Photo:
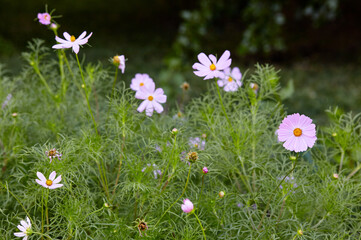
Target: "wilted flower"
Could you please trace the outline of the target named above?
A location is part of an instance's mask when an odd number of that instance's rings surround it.
[[[250,88],[252,88],[252,90],[253,90],[255,94],[257,94],[259,89],[259,85],[255,83],[250,83]]]
[[[187,155],[187,160],[192,163],[196,162],[198,160],[198,156],[197,152],[189,152]]]
[[[58,158],[58,160],[61,160],[62,154],[58,152],[58,151],[54,148],[50,150],[45,152],[48,157],[49,157],[50,161],[50,164],[54,158]]]
[[[224,75],[221,79],[217,81],[217,83],[220,87],[224,87],[224,91],[229,92],[233,92],[238,90],[238,88],[242,86],[242,82],[240,81],[242,77],[242,75],[238,67],[234,67],[231,72],[231,68],[227,68],[223,71]]]
[[[13,234],[17,237],[23,237],[23,240],[27,240],[28,238],[32,233],[31,224],[30,220],[27,216],[26,218],[26,221],[21,219],[20,224],[22,224],[17,226],[18,228],[21,232],[17,232]]]
[[[147,236],[145,232],[145,231],[149,229],[148,228],[147,224],[144,219],[140,220],[139,218],[137,226],[140,236],[142,237],[141,231],[142,232],[144,232],[144,235]]]
[[[188,213],[192,212],[194,207],[192,202],[188,199],[184,199],[183,202],[184,204],[181,205],[181,207],[183,211],[183,212]]]
[[[312,124],[312,119],[304,115],[301,115],[298,113],[290,115],[283,119],[283,120],[279,127],[278,132],[278,140],[281,142],[286,142],[282,145],[288,150],[298,152],[306,151],[308,147],[312,148],[314,144],[317,139],[316,135],[315,124]]]
[[[38,13],[37,18],[38,18],[40,23],[44,25],[49,25],[51,22],[51,17],[49,13]]]
[[[209,55],[209,59],[203,52],[198,55],[198,59],[200,63],[196,63],[191,67],[196,70],[198,71],[194,71],[194,74],[200,77],[204,77],[204,80],[215,78],[216,77],[221,78],[225,75],[221,71],[227,68],[231,65],[232,60],[230,58],[230,53],[227,49],[222,55],[218,61],[217,62],[217,58],[213,55]]]
[[[120,68],[121,70],[124,75],[125,65],[125,59],[124,55],[117,55],[113,57],[113,62],[117,67],[118,65],[119,70]]]
[[[205,148],[205,144],[206,142],[204,140],[200,141],[202,140],[198,137],[194,138],[190,138],[189,141],[189,145],[192,147],[197,148],[201,150],[204,150]]]
[[[149,83],[149,87],[141,88],[137,91],[135,97],[138,99],[142,99],[144,100],[140,105],[137,110],[139,111],[137,112],[143,112],[145,109],[147,117],[148,116],[152,116],[155,109],[157,113],[160,113],[164,111],[163,106],[159,103],[165,103],[167,98],[162,88],[159,88],[155,90],[155,86],[154,82],[150,82],[152,83]]]
[[[180,87],[185,91],[189,90],[190,85],[188,84],[190,83],[184,82]]]
[[[159,170],[156,164],[150,165],[152,164],[147,164],[147,166],[140,171],[144,172],[145,171],[147,167],[150,167],[154,166],[153,167],[153,171],[154,177],[156,180],[158,177],[158,175],[161,176],[161,170]]]
[[[59,175],[55,180],[56,174],[56,172],[54,171],[50,174],[49,179],[46,179],[44,175],[40,172],[37,172],[37,175],[39,179],[36,179],[36,182],[40,185],[46,188],[53,189],[55,189],[63,186],[63,184],[59,184],[59,183],[61,180],[61,175]]]
[[[222,198],[225,196],[225,192],[224,191],[220,191],[219,193],[219,197]]]
[[[79,46],[87,43],[89,38],[91,37],[92,33],[90,33],[86,38],[86,31],[85,31],[76,39],[74,35],[71,35],[66,32],[63,33],[65,40],[60,38],[57,35],[55,38],[58,43],[51,48],[57,49],[72,48],[73,52],[74,51],[77,55],[79,51]]]
[[[10,93],[9,93],[6,98],[2,104],[2,109],[3,109],[8,106],[8,104],[12,98],[12,94]]]
[[[202,172],[204,173],[202,174],[207,174],[208,172],[208,168],[207,167],[203,167]]]
[[[137,73],[133,79],[132,78],[130,88],[135,91],[139,91],[142,88],[147,88],[151,87],[152,82],[154,85],[154,81],[150,78],[148,74],[143,74]]]

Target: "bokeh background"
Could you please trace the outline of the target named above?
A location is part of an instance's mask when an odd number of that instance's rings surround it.
[[[100,62],[111,69],[108,59],[116,54],[123,54],[128,58],[126,72],[122,79],[129,82],[136,72],[149,73],[158,85],[164,88],[169,100],[175,102],[181,97],[182,91],[179,86],[185,81],[191,84],[190,96],[200,96],[206,89],[206,85],[201,79],[194,76],[191,68],[199,52],[222,54],[225,49],[231,50],[232,66],[239,66],[243,73],[248,69],[251,73],[255,63],[275,65],[280,71],[284,102],[290,112],[300,112],[308,115],[320,122],[326,121],[325,108],[337,105],[344,111],[361,111],[361,70],[359,66],[361,62],[361,17],[360,13],[361,1],[353,0],[297,0],[293,1],[241,0],[142,0],[125,1],[121,0],[70,0],[54,1],[32,0],[26,1],[0,0],[0,63],[5,64],[8,74],[16,74],[25,63],[21,57],[21,52],[26,50],[27,42],[34,38],[44,39],[50,48],[55,42],[53,33],[35,19],[38,12],[45,12],[45,4],[49,11],[57,9],[52,15],[62,17],[55,19],[60,25],[59,33],[66,31],[77,36],[84,30],[94,33],[89,42],[91,48],[87,47],[80,52],[85,61]]]

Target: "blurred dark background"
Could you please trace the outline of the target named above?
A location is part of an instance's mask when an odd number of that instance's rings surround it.
[[[185,81],[190,82],[193,95],[199,95],[205,84],[193,76],[191,66],[199,52],[222,54],[226,48],[232,52],[233,66],[239,66],[242,72],[251,67],[257,62],[272,64],[281,69],[282,85],[288,87],[292,93],[285,102],[290,112],[299,112],[322,115],[324,109],[331,105],[338,105],[345,110],[360,111],[361,100],[360,91],[361,34],[360,29],[361,17],[360,13],[361,1],[353,0],[297,0],[293,1],[247,0],[243,1],[231,0],[220,1],[214,0],[146,0],[121,1],[74,0],[52,1],[32,0],[26,1],[0,0],[0,12],[2,19],[0,23],[0,62],[5,63],[10,71],[19,71],[20,52],[26,50],[27,42],[33,38],[40,38],[46,40],[46,45],[51,47],[55,42],[53,33],[35,19],[38,12],[45,12],[45,4],[49,11],[56,9],[52,16],[62,15],[54,20],[60,24],[59,33],[66,31],[77,36],[83,31],[94,32],[89,42],[92,47],[80,51],[88,61],[101,61],[106,65],[109,58],[116,54],[125,54],[128,59],[126,71],[124,78],[130,80],[136,72],[147,72],[176,100],[181,92],[179,85]]]

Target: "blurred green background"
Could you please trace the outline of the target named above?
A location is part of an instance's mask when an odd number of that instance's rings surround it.
[[[116,54],[123,54],[128,58],[126,72],[122,79],[129,82],[136,72],[149,73],[158,86],[163,87],[171,102],[181,99],[182,91],[179,86],[185,81],[191,84],[190,96],[199,96],[205,91],[206,85],[201,79],[194,76],[191,68],[199,52],[212,53],[220,55],[226,48],[232,52],[233,66],[239,66],[243,73],[248,69],[252,70],[255,63],[269,63],[281,69],[282,86],[286,88],[288,98],[284,101],[289,111],[307,114],[321,122],[325,120],[324,110],[331,106],[337,105],[346,111],[361,111],[360,62],[361,45],[360,17],[361,2],[354,0],[307,0],[285,1],[247,0],[243,1],[233,0],[218,1],[214,0],[153,0],[115,1],[77,0],[50,1],[34,0],[24,1],[0,0],[0,12],[2,19],[0,23],[0,62],[5,64],[10,74],[18,72],[25,63],[19,54],[26,49],[27,42],[33,38],[45,39],[47,46],[51,47],[55,42],[53,33],[35,19],[38,12],[45,12],[45,4],[49,11],[56,9],[52,16],[60,15],[63,17],[55,19],[61,26],[59,32],[67,31],[77,36],[84,30],[94,33],[89,42],[92,47],[87,47],[80,52],[82,57],[86,57],[86,61],[100,62],[111,69],[108,59]]]

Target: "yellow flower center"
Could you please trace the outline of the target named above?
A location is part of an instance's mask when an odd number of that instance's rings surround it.
[[[72,35],[70,39],[72,43],[73,42],[76,40],[76,39],[74,35]]]
[[[194,145],[197,149],[198,145],[198,144],[194,144]]]
[[[144,83],[142,82],[138,85],[143,86],[144,86]]]
[[[52,149],[53,150],[49,150],[48,155],[49,156],[54,157],[56,154],[56,150]]]
[[[153,96],[149,96],[148,99],[149,101],[153,101],[154,97],[153,99]]]
[[[49,16],[48,15],[44,15],[44,19],[48,20],[49,18]]]
[[[216,66],[212,63],[210,66],[210,70],[214,71],[215,69],[216,71]]]
[[[120,60],[118,56],[114,56],[113,59],[113,63],[118,64],[120,63]],[[75,42],[75,39],[74,40]]]
[[[293,132],[296,137],[298,137],[302,135],[302,130],[300,128],[296,128],[296,130],[295,128]]]
[[[229,77],[228,80],[230,82],[234,81],[233,80],[232,77]]]
[[[53,181],[51,180],[47,180],[46,183],[46,185],[51,186],[53,183]]]

